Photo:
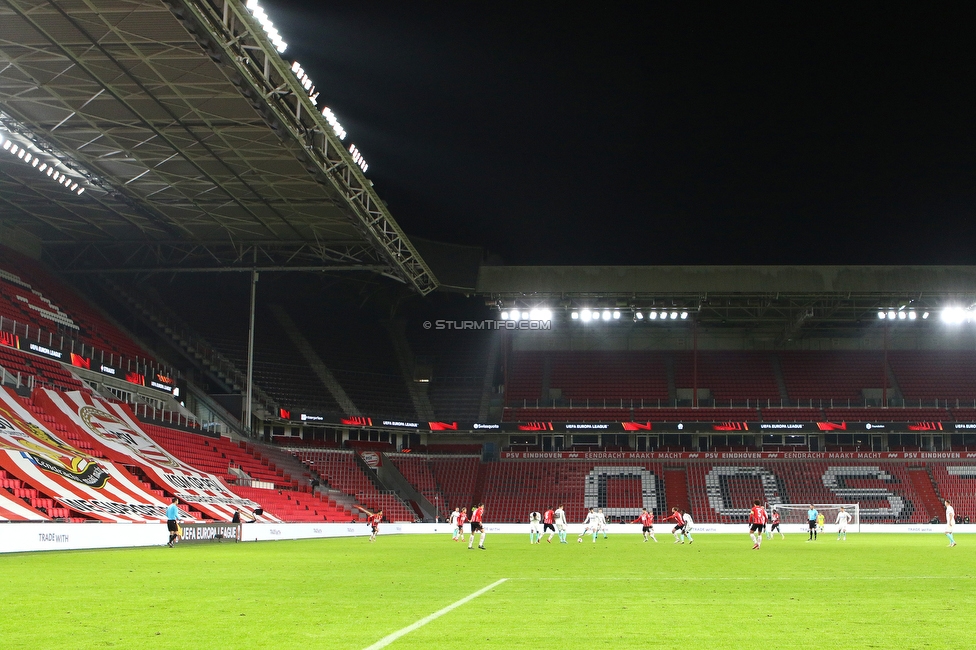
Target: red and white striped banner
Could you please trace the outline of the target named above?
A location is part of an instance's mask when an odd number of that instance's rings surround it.
[[[220,478],[198,470],[176,458],[147,435],[126,407],[94,398],[80,392],[60,393],[45,388],[38,398],[46,410],[62,422],[87,435],[112,458],[118,462],[137,465],[158,484],[212,519],[230,522],[236,508],[252,511],[262,506],[252,501],[234,494]],[[266,513],[257,517],[257,521],[278,522],[277,518]]]
[[[17,396],[6,387],[0,390],[0,465],[11,475],[56,500],[63,506],[104,521],[115,522],[165,521],[165,503],[141,487],[140,481],[113,463],[93,456],[78,449],[48,429],[20,404]]]
[[[13,497],[5,490],[0,489],[0,521],[44,521],[49,519],[48,517],[28,506],[20,499]]]

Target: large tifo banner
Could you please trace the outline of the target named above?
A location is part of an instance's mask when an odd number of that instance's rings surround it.
[[[49,518],[28,506],[25,502],[18,498],[11,496],[6,490],[0,489],[0,521],[45,521]]]
[[[7,388],[0,388],[0,466],[11,475],[49,496],[65,507],[106,522],[140,522],[165,520],[165,504],[152,494],[144,490],[138,480],[126,471],[109,461],[92,456],[72,446],[50,431],[19,403],[17,396]]]
[[[127,409],[117,404],[102,401],[79,392],[61,393],[46,389],[35,392],[35,397],[45,410],[67,426],[72,426],[92,437],[114,461],[138,466],[159,485],[165,488],[210,518],[229,522],[238,507],[251,513],[261,505],[234,494],[220,478],[198,470],[184,463],[161,447],[146,434]],[[277,522],[277,518],[267,514],[257,516],[258,521]]]

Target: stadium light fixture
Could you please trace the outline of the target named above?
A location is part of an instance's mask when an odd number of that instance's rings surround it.
[[[648,314],[648,318],[651,320],[656,320],[658,316],[657,312],[656,311],[652,311]]]
[[[688,316],[688,312],[687,311],[683,311],[680,316],[681,319],[683,320],[687,320]]]
[[[354,161],[362,170],[365,174],[368,168],[368,165],[362,155],[355,146],[354,144],[350,144],[349,151],[352,156]]]
[[[502,311],[500,314],[501,320],[508,320],[509,318],[509,312],[507,311]]]
[[[970,318],[971,320],[971,311],[969,314],[969,318],[967,318],[967,311],[960,307],[956,306],[951,306],[943,309],[941,316],[942,320],[948,324],[959,324]]]
[[[924,311],[922,315],[923,320],[925,320],[929,318],[929,313],[928,311]]]
[[[615,310],[613,313],[613,319],[615,320],[619,320],[621,315],[619,310]]]
[[[347,134],[347,133],[341,125],[332,110],[326,106],[322,111],[323,116],[333,129],[336,135],[340,140],[344,140]]]
[[[877,316],[878,314],[878,319],[883,320],[886,318],[886,315],[884,311],[880,311],[879,309]]]
[[[510,316],[511,320],[516,321],[517,321],[521,320],[522,314],[518,311],[520,310],[515,309],[510,312]]]
[[[574,320],[579,320],[579,314],[577,311],[573,311],[572,313],[571,311],[571,319]]]
[[[592,318],[592,314],[591,310],[585,308],[580,311],[580,319],[584,322],[589,322]]]
[[[916,311],[912,310],[908,312],[908,319],[911,320],[916,320],[917,316]]]
[[[670,319],[672,320],[676,320],[678,317],[678,312],[674,311],[673,310],[670,314]]]
[[[610,311],[605,309],[602,313],[602,318],[605,322],[610,320],[612,316]]]
[[[905,320],[907,317],[907,313],[903,311],[899,311],[897,316],[899,320]]]
[[[247,0],[246,7],[259,22],[278,52],[283,54],[287,46],[262,7],[259,5],[257,0]]]
[[[889,310],[887,313],[887,318],[890,320],[894,320],[896,317],[896,312],[893,310]]]
[[[18,145],[8,138],[0,135],[0,148],[28,164],[34,169],[45,174],[59,184],[81,195],[86,189],[80,184],[84,181],[75,179],[54,169],[55,165],[64,163],[57,159],[52,163],[42,162],[39,153],[31,152],[27,146]]]
[[[635,314],[636,321],[637,320],[642,320],[644,319],[644,315],[641,311],[637,311]]]

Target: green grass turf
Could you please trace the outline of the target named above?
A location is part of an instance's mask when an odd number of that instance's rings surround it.
[[[364,648],[504,577],[507,582],[392,643],[389,648],[650,647],[927,648],[968,647],[974,634],[971,615],[976,605],[976,541],[960,536],[958,547],[948,549],[944,535],[850,535],[846,543],[827,533],[815,544],[796,534],[766,542],[755,552],[747,535],[697,535],[694,545],[677,545],[663,532],[658,544],[642,542],[639,535],[612,534],[607,541],[529,546],[527,536],[488,534],[486,551],[470,550],[446,536],[382,536],[372,545],[362,538],[235,544],[229,542],[154,548],[0,555],[0,645],[5,648]]]

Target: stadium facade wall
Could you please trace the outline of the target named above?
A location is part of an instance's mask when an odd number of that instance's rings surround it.
[[[4,525],[0,529],[0,553],[162,546],[169,539],[165,524],[121,524],[17,523]],[[369,528],[363,524],[298,523],[262,524],[244,524],[244,542],[368,536]],[[920,533],[943,534],[945,524],[861,524],[861,533]],[[391,523],[381,525],[380,535],[401,534],[440,534],[446,537],[452,533],[447,523],[432,524]],[[704,524],[695,526],[693,534],[747,534],[747,524]],[[489,534],[528,534],[528,524],[490,524],[485,527]],[[638,537],[641,533],[641,526],[633,524],[613,524],[608,531],[612,536],[627,535]],[[806,534],[806,527],[801,524],[783,525],[786,534]],[[955,526],[956,534],[976,534],[976,524]],[[666,542],[670,524],[659,524],[656,531]],[[581,524],[570,524],[569,535],[578,535],[582,529]],[[825,535],[830,537],[836,530],[828,523]],[[218,543],[235,543],[226,539]]]

